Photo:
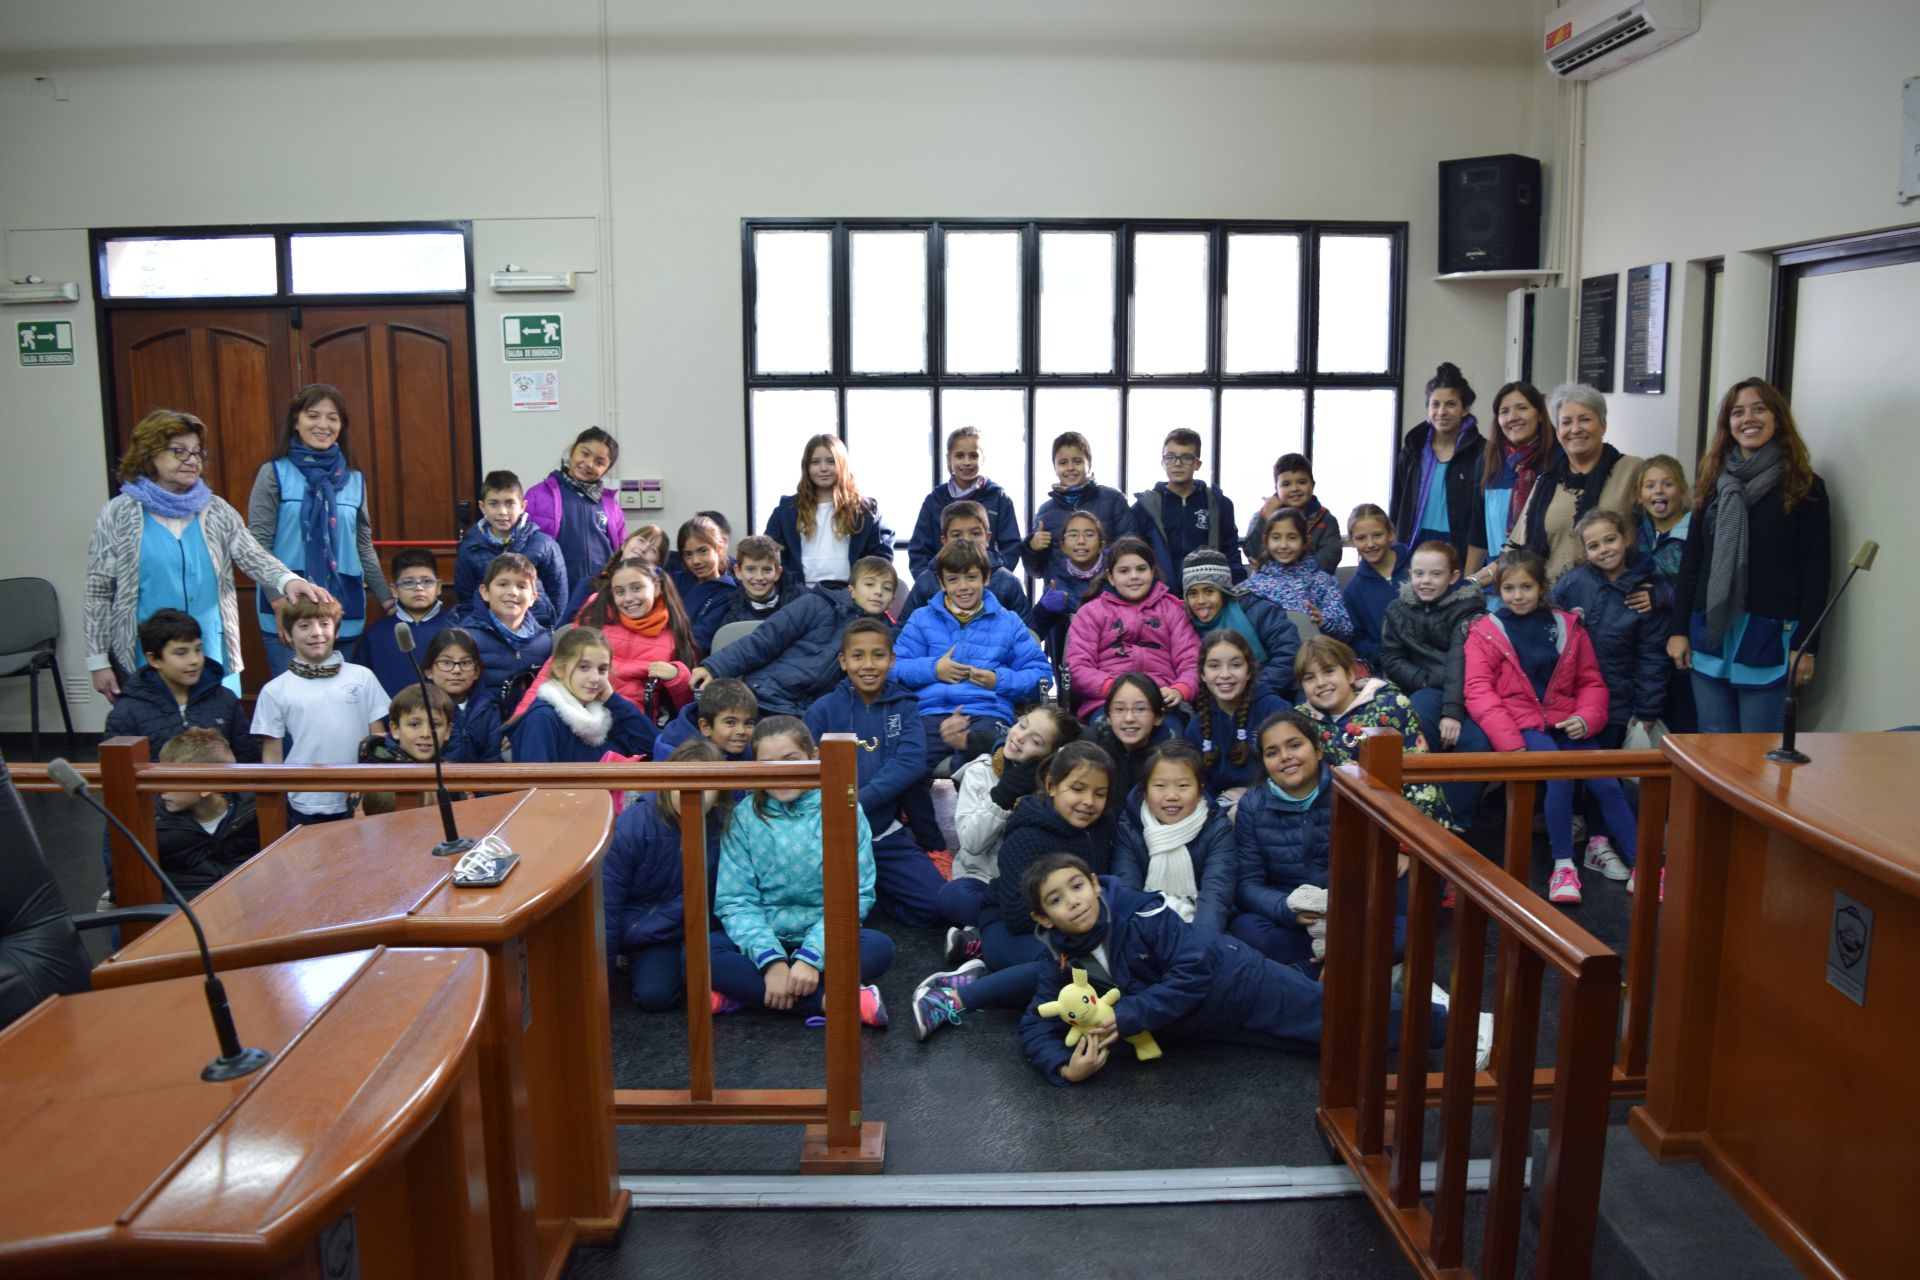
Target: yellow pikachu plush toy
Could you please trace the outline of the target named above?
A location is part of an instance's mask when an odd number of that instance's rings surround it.
[[[1118,988],[1110,990],[1103,996],[1096,996],[1085,969],[1073,968],[1071,983],[1062,988],[1057,999],[1040,1005],[1036,1011],[1043,1017],[1058,1017],[1070,1026],[1064,1042],[1070,1048],[1076,1045],[1088,1029],[1107,1023],[1114,1018],[1112,1007],[1122,997]],[[1162,1057],[1162,1051],[1149,1031],[1126,1038],[1141,1061]]]

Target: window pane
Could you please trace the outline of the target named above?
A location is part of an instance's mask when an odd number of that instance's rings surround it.
[[[1225,323],[1223,364],[1225,373],[1294,372],[1299,366],[1300,236],[1288,234],[1240,234],[1227,237],[1227,309]]]
[[[125,239],[107,241],[106,293],[109,298],[268,296],[278,292],[275,240],[270,235],[211,239]]]
[[[1047,500],[1056,481],[1051,460],[1051,443],[1059,433],[1076,430],[1086,437],[1093,451],[1092,472],[1096,480],[1116,486],[1119,467],[1119,390],[1115,388],[1042,388],[1035,393],[1035,433],[1032,452],[1034,471],[1034,511]],[[1033,509],[1025,512],[1027,530],[1032,528]]]
[[[1003,487],[1016,512],[1025,513],[1028,458],[1025,436],[1025,391],[1016,389],[943,390],[941,401],[942,426],[947,433],[967,425],[979,430],[982,453],[982,473]],[[949,479],[944,460],[945,442],[941,440],[942,458],[939,480]],[[911,535],[909,530],[901,531],[902,540]],[[997,537],[1001,531],[996,528],[990,531]]]
[[[760,373],[825,373],[830,371],[832,309],[830,232],[763,231],[755,233],[755,370]]]
[[[413,232],[381,234],[298,235],[291,238],[292,291],[296,293],[382,293],[461,292],[468,288],[465,237],[457,232]]]
[[[1201,373],[1206,371],[1208,267],[1208,236],[1203,233],[1148,233],[1135,236],[1132,325],[1132,371],[1137,374]]]
[[[1392,240],[1385,236],[1320,236],[1319,295],[1318,367],[1321,372],[1346,373],[1384,372],[1388,366],[1392,294]]]
[[[1212,391],[1206,388],[1136,388],[1129,392],[1127,430],[1127,466],[1123,484],[1109,479],[1129,495],[1146,490],[1166,478],[1161,460],[1166,433],[1177,428],[1189,428],[1200,435],[1202,462],[1198,476],[1204,479],[1211,475]]]
[[[882,518],[895,534],[897,571],[904,579],[908,571],[907,547],[918,511],[932,484],[932,392],[924,389],[866,389],[846,392],[847,448],[862,496],[877,500]]]
[[[1391,389],[1343,390],[1316,391],[1314,405],[1314,447],[1315,497],[1340,518],[1344,533],[1347,513],[1356,505],[1367,501],[1387,508],[1391,495],[1395,429],[1395,394]]]
[[[1110,232],[1047,232],[1041,234],[1040,372],[1045,373],[1109,373],[1114,370],[1113,341],[1115,279],[1115,234]]]
[[[1221,447],[1216,469],[1223,491],[1233,502],[1240,533],[1244,536],[1264,502],[1273,493],[1272,466],[1282,454],[1304,450],[1306,392],[1297,388],[1229,388],[1222,391],[1221,414]]]
[[[768,519],[781,497],[795,492],[802,467],[802,454],[808,439],[816,434],[837,434],[837,407],[833,390],[761,389],[751,392],[751,446],[753,485],[752,530],[764,531]],[[736,540],[744,535],[736,529]]]
[[[858,373],[909,373],[926,371],[926,232],[915,231],[855,232],[850,235],[851,277],[851,367]]]
[[[1021,233],[1009,231],[950,233],[945,237],[946,268],[945,369],[952,373],[997,373],[1021,371]]]

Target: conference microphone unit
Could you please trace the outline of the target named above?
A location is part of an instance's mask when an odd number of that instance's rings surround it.
[[[433,731],[431,702],[426,679],[415,653],[415,641],[409,624],[403,620],[395,623],[394,633],[396,644],[400,651],[407,655],[416,675],[422,694],[423,710],[427,718],[433,750],[438,806],[443,825],[444,839],[433,847],[432,854],[436,857],[447,857],[464,853],[473,848],[475,841],[459,836],[450,794],[444,784],[443,763],[443,749],[439,734]],[[449,720],[449,736],[453,726]]]
[[[1867,539],[1849,560],[1850,571],[1791,656],[1786,676],[1787,686],[1783,712],[1783,725],[1781,745],[1767,752],[1767,759],[1784,764],[1802,764],[1810,762],[1811,757],[1796,749],[1797,721],[1797,694],[1795,681],[1800,660],[1842,595],[1860,571],[1870,571],[1880,548],[1876,540]]]
[[[56,758],[47,765],[49,777],[66,793],[80,799],[96,810],[124,835],[159,882],[166,896],[176,905],[193,930],[205,973],[205,994],[221,1052],[201,1073],[202,1080],[210,1082],[228,1081],[256,1071],[271,1059],[265,1050],[241,1046],[224,987],[215,973],[205,933],[187,900],[162,869],[156,859],[130,828],[92,795],[85,782],[65,758]]]

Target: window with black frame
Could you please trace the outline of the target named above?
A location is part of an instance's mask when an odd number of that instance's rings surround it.
[[[898,538],[900,562],[922,499],[946,474],[941,441],[958,426],[980,432],[986,472],[1012,495],[1026,529],[1053,482],[1048,445],[1062,431],[1079,430],[1093,445],[1095,478],[1132,494],[1162,479],[1162,440],[1175,427],[1193,428],[1205,442],[1200,477],[1223,488],[1245,520],[1272,491],[1272,464],[1282,453],[1307,452],[1315,462],[1318,497],[1342,518],[1354,503],[1388,501],[1397,432],[1403,343],[1405,224],[1388,223],[747,220],[742,223],[750,518],[756,531],[799,479],[804,441],[823,432],[843,438],[863,493],[876,499]]]

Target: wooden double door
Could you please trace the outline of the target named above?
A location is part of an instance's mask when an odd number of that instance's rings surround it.
[[[371,525],[379,541],[431,542],[458,539],[469,518],[477,482],[470,315],[466,303],[234,307],[109,311],[116,461],[136,423],[155,408],[195,413],[209,428],[206,482],[244,516],[258,470],[280,449],[287,406],[295,389],[312,382],[330,383],[342,391],[354,464],[366,477]],[[254,621],[249,581],[236,573],[242,592],[244,683],[251,694],[265,679],[265,659]],[[452,551],[441,548],[442,577],[451,581]]]

